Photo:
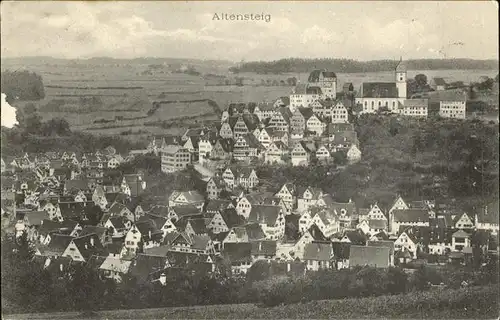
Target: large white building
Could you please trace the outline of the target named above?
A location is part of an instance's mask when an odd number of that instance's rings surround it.
[[[318,90],[314,89],[308,89],[306,84],[298,84],[294,89],[290,97],[290,103],[289,108],[292,113],[299,107],[309,107],[309,105],[321,98],[321,94]]]
[[[330,71],[324,70],[315,70],[310,73],[308,80],[308,85],[306,86],[310,89],[315,88],[319,88],[321,91],[321,98],[326,99],[335,100],[336,98],[337,82],[337,78],[335,73]]]
[[[399,109],[400,105],[403,105],[407,97],[407,87],[406,83],[407,77],[407,68],[404,61],[400,60],[395,69],[395,82],[367,82],[363,83],[355,99],[355,103],[361,105],[362,109],[360,113],[376,113],[381,108],[385,107],[394,113],[399,113]]]
[[[439,99],[440,99],[439,116],[447,118],[451,118],[466,119],[466,100],[467,98],[466,93],[452,91],[448,92],[440,92]]]
[[[299,107],[308,107],[315,101],[328,99],[332,100],[336,100],[337,82],[337,78],[334,72],[323,70],[314,70],[309,75],[307,84],[298,84],[290,96],[290,111],[293,112]]]

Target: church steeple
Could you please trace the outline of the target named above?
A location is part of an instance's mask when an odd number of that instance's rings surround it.
[[[407,68],[406,64],[402,59],[400,56],[400,60],[395,70],[396,84],[398,91],[398,97],[404,99],[406,99],[407,95],[407,86],[406,82],[407,78],[406,79],[407,73]]]

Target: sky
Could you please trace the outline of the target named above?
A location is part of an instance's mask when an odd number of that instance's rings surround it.
[[[1,57],[40,56],[50,56],[58,58],[84,58],[102,56],[118,58],[155,57],[214,59],[237,61],[272,60],[291,57],[308,58],[346,58],[359,60],[396,59],[401,56],[407,59],[430,58],[453,58],[498,59],[498,5],[496,1],[472,2],[433,1],[419,2],[363,2],[359,1],[339,2],[283,2],[273,1],[235,2],[152,2],[76,2],[27,2],[1,1]],[[270,21],[232,21],[214,20],[214,14],[267,14],[271,16]]]

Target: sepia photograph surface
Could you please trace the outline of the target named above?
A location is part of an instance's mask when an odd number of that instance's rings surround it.
[[[499,264],[499,89],[498,2],[491,1],[1,1],[1,319],[498,319],[500,315]]]

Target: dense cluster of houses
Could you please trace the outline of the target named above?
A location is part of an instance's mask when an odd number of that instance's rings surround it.
[[[385,112],[402,116],[424,118],[428,117],[429,99],[425,97],[407,97],[407,65],[402,59],[395,68],[395,82],[366,82],[361,85],[359,91],[355,94],[352,83],[345,83],[341,92],[337,93],[337,77],[334,72],[322,70],[313,70],[306,83],[297,85],[290,95],[278,98],[275,102],[251,103],[233,103],[222,113],[220,121],[205,126],[187,130],[183,136],[154,138],[147,149],[134,151],[131,153],[142,153],[153,152],[162,155],[162,172],[172,172],[182,170],[194,163],[211,167],[233,161],[251,162],[258,161],[270,164],[290,164],[294,166],[305,166],[320,162],[330,162],[334,159],[346,159],[350,162],[360,161],[361,155],[358,138],[353,125],[349,123],[352,116]],[[443,117],[465,119],[466,95],[452,91],[440,91],[439,115]],[[340,158],[335,154],[341,154]]]
[[[421,99],[406,99],[406,68],[402,60],[396,67],[396,83],[364,83],[359,97],[353,94],[352,84],[343,85],[343,98],[337,98],[336,74],[332,72],[316,70],[311,73],[306,85],[299,84],[290,97],[281,97],[273,103],[231,104],[214,125],[187,129],[183,135],[154,138],[145,150],[133,150],[125,159],[111,147],[91,154],[49,152],[2,160],[2,231],[12,227],[17,236],[26,235],[35,248],[37,262],[55,272],[64,272],[70,263],[88,263],[104,276],[120,281],[125,274],[132,274],[142,281],[159,281],[165,285],[165,276],[171,269],[195,267],[213,274],[221,263],[229,262],[233,273],[245,273],[258,260],[276,261],[284,264],[286,271],[301,263],[304,270],[337,269],[368,265],[382,268],[421,260],[433,255],[439,261],[467,263],[474,248],[485,253],[498,253],[498,201],[473,212],[465,212],[451,202],[437,201],[408,201],[397,195],[392,206],[385,208],[374,203],[368,208],[358,207],[353,201],[339,202],[321,189],[286,183],[271,192],[259,190],[261,182],[253,166],[254,162],[307,166],[322,162],[331,162],[339,152],[350,162],[360,161],[361,154],[354,126],[349,123],[349,110],[357,112],[354,106],[361,107],[359,114],[377,112],[383,107],[401,115],[427,117],[426,102]],[[161,172],[172,173],[194,166],[206,184],[205,190],[175,190],[168,197],[168,203],[143,203],[140,196],[148,189],[144,173],[125,174],[115,169],[136,155],[149,153],[161,157]]]
[[[132,150],[132,154],[153,152],[162,156],[162,172],[179,171],[194,163],[210,167],[234,161],[250,163],[256,161],[272,164],[291,164],[295,166],[305,166],[319,162],[332,162],[338,152],[350,162],[360,161],[361,155],[357,135],[353,125],[349,123],[348,106],[352,99],[336,99],[336,78],[335,73],[317,70],[312,72],[306,89],[318,89],[313,98],[298,98],[300,94],[294,93],[288,97],[281,97],[272,103],[233,103],[222,113],[220,121],[203,127],[189,129],[181,136],[174,136],[154,138],[146,150]]]
[[[73,154],[48,153],[31,158],[27,155],[11,161],[2,170],[2,219],[10,219],[13,230],[19,236],[25,233],[35,249],[37,262],[55,272],[64,272],[70,263],[88,263],[99,270],[103,276],[120,281],[125,274],[131,274],[144,281],[165,281],[165,274],[173,268],[194,267],[205,272],[215,272],[222,261],[229,261],[233,273],[246,273],[253,263],[262,260],[282,262],[288,271],[299,262],[305,270],[337,269],[368,265],[385,268],[392,265],[405,264],[434,256],[444,261],[467,263],[474,247],[486,253],[498,252],[498,203],[492,203],[476,212],[463,212],[451,202],[427,201],[407,201],[397,195],[392,206],[384,208],[375,203],[367,208],[361,208],[351,201],[345,203],[337,202],[332,195],[313,187],[301,187],[287,182],[272,192],[255,190],[260,182],[254,169],[247,167],[229,166],[208,180],[205,192],[176,190],[169,195],[168,204],[141,203],[138,196],[148,188],[141,173],[112,175],[114,165],[108,165],[116,153],[109,150],[86,156],[87,162]],[[100,173],[99,181],[87,174],[95,170]]]

